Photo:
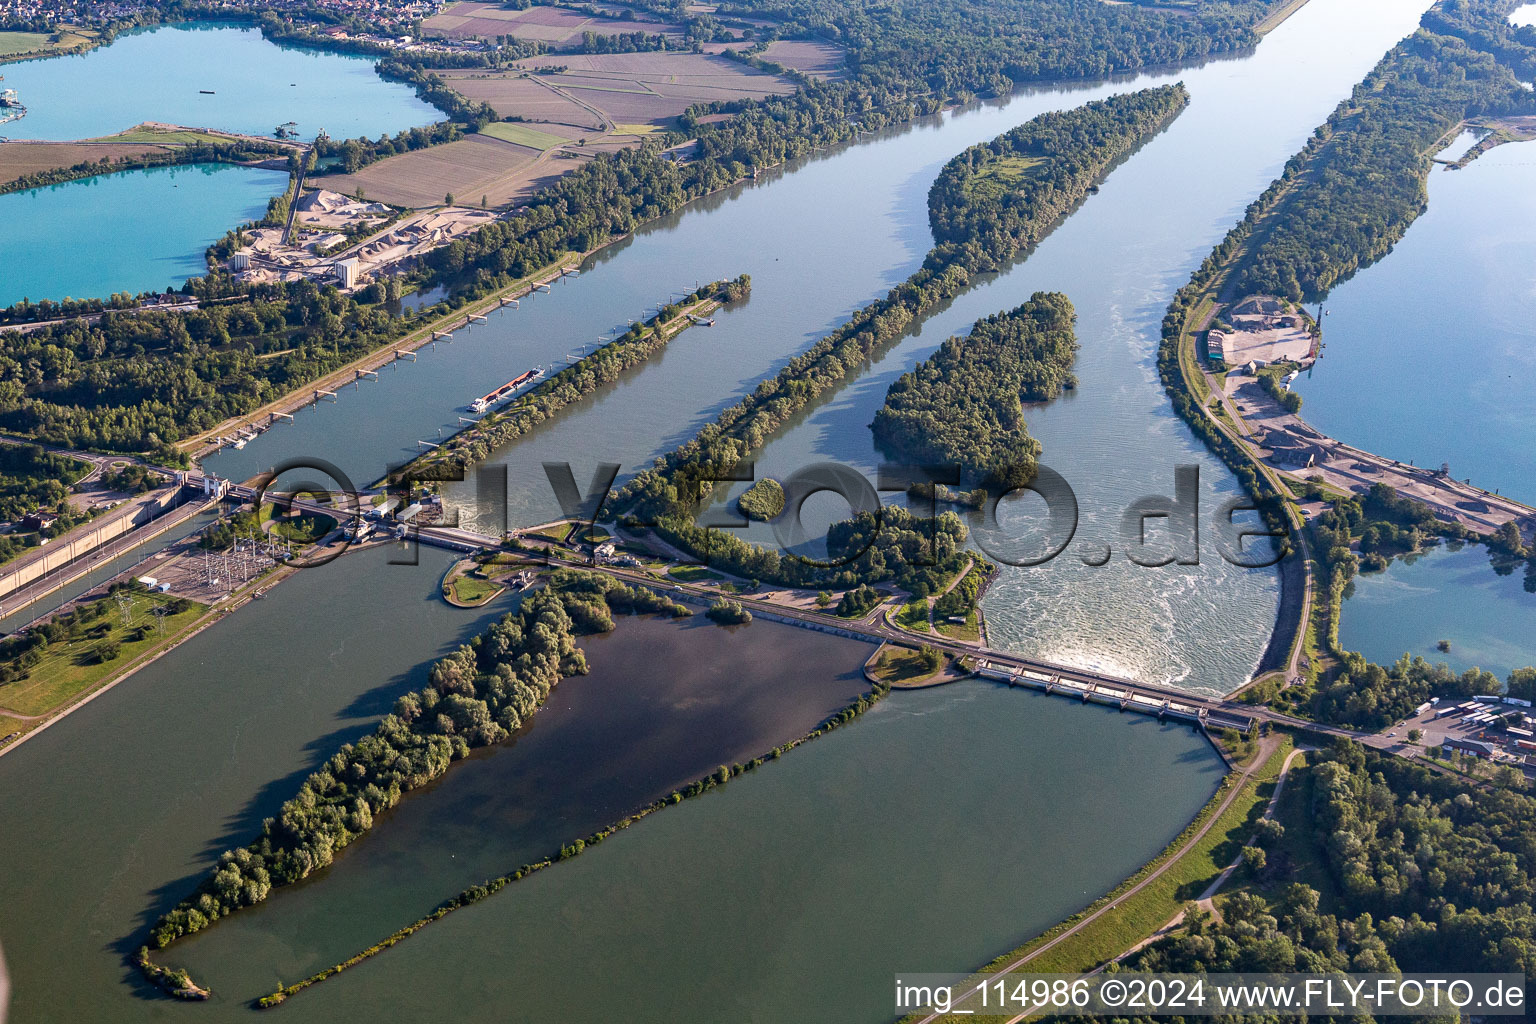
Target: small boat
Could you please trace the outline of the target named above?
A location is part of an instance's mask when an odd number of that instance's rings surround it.
[[[240,450],[244,448],[248,442],[246,438],[240,437],[233,442],[232,447],[236,450]]]
[[[207,95],[215,95],[215,91],[211,90],[199,90],[200,94]]]

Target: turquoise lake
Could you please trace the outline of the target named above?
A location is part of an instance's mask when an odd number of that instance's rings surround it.
[[[1429,206],[1387,258],[1334,290],[1325,303],[1323,358],[1297,383],[1304,400],[1301,416],[1331,437],[1384,456],[1431,466],[1447,463],[1456,478],[1536,504],[1536,418],[1529,413],[1530,384],[1536,380],[1536,190],[1536,143],[1500,145],[1461,170],[1434,169],[1429,177]],[[1468,139],[1447,150],[1459,157]]]
[[[1471,545],[1453,551],[1443,547],[1409,560],[1395,560],[1385,572],[1358,575],[1341,611],[1340,638],[1344,648],[1358,651],[1377,663],[1390,664],[1406,653],[1447,664],[1458,672],[1477,665],[1504,678],[1512,669],[1536,663],[1536,595],[1524,591],[1522,567],[1507,576],[1498,576],[1491,570],[1486,547]],[[1442,639],[1450,641],[1451,651],[1441,653],[1435,646]]]
[[[10,305],[25,297],[31,300],[100,297],[124,290],[131,293],[177,286],[206,270],[204,253],[208,245],[234,226],[262,217],[269,198],[282,192],[288,179],[284,172],[225,165],[192,165],[131,171],[0,196],[0,306]]]
[[[335,138],[372,137],[442,120],[443,114],[424,102],[406,85],[386,81],[375,74],[374,59],[275,45],[253,27],[191,23],[124,34],[108,46],[79,55],[5,65],[5,86],[16,90],[28,109],[27,117],[0,127],[0,135],[11,139],[72,140],[110,135],[149,120],[270,136],[278,125],[294,120],[303,139],[323,131]]]

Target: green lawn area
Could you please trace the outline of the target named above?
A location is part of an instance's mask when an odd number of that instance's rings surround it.
[[[141,125],[116,134],[93,140],[99,142],[180,145],[189,145],[207,142],[230,142],[227,137],[205,132],[161,130]]]
[[[651,124],[627,123],[621,123],[615,122],[614,128],[616,133],[622,134],[645,135],[663,130],[659,126]]]
[[[965,184],[965,194],[976,199],[997,199],[1013,191],[1021,181],[1035,173],[1036,169],[1045,163],[1045,158],[1016,155],[990,161]]]
[[[935,617],[935,627],[940,634],[953,639],[976,642],[980,640],[980,628],[977,611],[973,608],[968,610],[964,624],[952,623],[943,618]]]
[[[183,611],[160,619],[150,609],[177,599],[164,594],[134,594],[130,612],[131,624],[126,624],[114,598],[108,598],[109,612],[90,624],[78,638],[46,647],[41,659],[22,679],[0,686],[0,704],[23,715],[40,715],[56,709],[123,669],[137,656],[186,629],[207,610],[204,606],[186,600]],[[111,661],[101,662],[97,653],[112,643],[120,645]]]
[[[41,33],[10,31],[0,31],[0,57],[35,51],[45,48],[50,38],[48,34]]]
[[[926,598],[912,598],[900,608],[895,617],[896,623],[903,628],[920,632],[929,632],[928,617],[928,604]]]
[[[693,583],[718,581],[724,579],[722,575],[702,566],[690,565],[686,566],[673,566],[667,573],[673,578],[684,582]]]
[[[534,538],[541,538],[556,543],[563,543],[566,537],[572,531],[572,524],[563,522],[534,529],[522,531],[523,536]]]
[[[919,652],[900,648],[885,648],[870,667],[871,673],[878,679],[891,684],[911,684],[937,675],[943,668],[942,662],[939,670],[931,670],[923,660]]]
[[[1170,869],[1133,897],[1119,900],[1113,891],[1082,912],[1086,913],[1108,902],[1119,904],[1078,933],[1024,965],[1029,973],[1080,973],[1119,954],[1166,923],[1191,899],[1198,897],[1220,871],[1235,858],[1271,796],[1279,770],[1293,746],[1288,736],[1204,837]],[[1126,889],[1186,845],[1188,834],[1204,823],[1227,794],[1227,782],[1178,839],[1115,891]],[[999,970],[1080,919],[1081,913],[990,963],[983,973]],[[947,1023],[974,1019],[966,1015],[940,1018]]]
[[[482,579],[466,576],[460,576],[449,585],[454,599],[464,604],[477,604],[488,600],[505,588],[500,584]]]
[[[519,123],[497,121],[487,124],[480,130],[482,134],[511,143],[544,151],[571,141],[560,136],[540,131]]]

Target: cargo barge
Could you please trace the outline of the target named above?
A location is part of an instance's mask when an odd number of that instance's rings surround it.
[[[510,397],[522,386],[541,377],[544,371],[540,368],[535,368],[524,372],[497,389],[475,400],[470,406],[471,411],[477,414],[485,413],[494,405]]]

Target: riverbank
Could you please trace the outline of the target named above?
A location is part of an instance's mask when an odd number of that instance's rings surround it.
[[[0,745],[0,757],[12,752],[75,712],[86,706],[246,604],[290,576],[297,570],[278,566],[270,572],[232,591],[228,599],[215,606],[208,607],[204,614],[144,650],[135,659],[83,693],[71,697],[69,702],[43,715],[29,717],[26,729],[12,741]],[[137,565],[119,575],[118,580],[130,579],[139,570]],[[0,708],[0,719],[10,717],[4,708]]]
[[[733,280],[720,280],[700,287],[679,302],[665,301],[650,319],[632,324],[628,330],[512,400],[508,405],[462,430],[403,467],[397,475],[430,479],[433,466],[460,470],[485,459],[494,447],[509,443],[554,415],[562,408],[616,380],[622,372],[639,365],[662,351],[672,340],[693,325],[715,326],[710,314],[730,302],[742,300],[750,294],[750,278],[744,274]]]
[[[1032,973],[1080,974],[1094,970],[1121,955],[1138,940],[1152,935],[1192,897],[1220,878],[1245,841],[1257,816],[1263,812],[1294,746],[1289,735],[1266,740],[1243,770],[1228,774],[1206,805],[1174,841],[1138,872],[1076,914],[1022,946],[999,957],[952,991],[982,982],[990,976],[1016,973],[1027,965]],[[955,1013],[914,1014],[902,1019],[902,1024],[954,1024],[973,1019],[972,1010]],[[951,1005],[964,1006],[963,997]]]
[[[498,893],[507,886],[574,857],[665,808],[708,793],[743,775],[754,771],[790,751],[852,722],[889,694],[890,688],[877,685],[812,730],[745,762],[721,767],[714,773],[699,779],[583,838],[576,839],[544,859],[469,888],[443,903],[430,914],[399,929],[382,940],[327,969],[256,1000],[254,1005],[262,1010],[278,1006],[305,989],[331,978],[391,948],[427,926],[466,906],[470,906]]]
[[[17,140],[0,142],[0,195],[50,186],[132,170],[200,163],[224,163],[252,166],[306,151],[305,145],[213,129],[147,122],[111,136],[68,142]]]

